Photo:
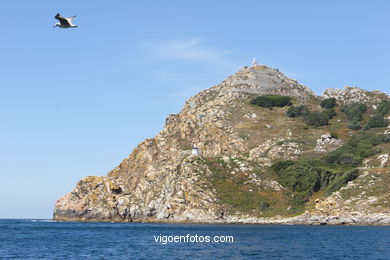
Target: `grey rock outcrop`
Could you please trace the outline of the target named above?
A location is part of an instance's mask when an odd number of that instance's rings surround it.
[[[357,87],[346,86],[344,89],[333,89],[331,88],[327,89],[323,92],[323,96],[326,98],[336,98],[339,102],[347,104],[358,102],[369,103],[374,104],[378,103],[383,99],[380,97],[387,97],[387,94],[383,92],[378,91],[374,91],[370,92]]]

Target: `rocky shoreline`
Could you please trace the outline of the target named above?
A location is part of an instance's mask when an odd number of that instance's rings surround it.
[[[159,223],[182,224],[249,224],[272,225],[276,224],[281,225],[345,225],[368,226],[390,226],[390,216],[386,214],[381,214],[365,215],[360,213],[356,213],[348,216],[330,216],[312,215],[309,213],[305,213],[305,214],[289,218],[275,218],[269,219],[250,217],[245,218],[237,217],[229,217],[226,219],[215,219],[203,220],[199,219],[187,220],[182,220],[154,219],[150,218],[129,220],[129,219],[124,220],[120,219],[104,219],[106,220],[98,219],[74,218],[54,218],[53,221],[66,222],[100,222],[123,223]]]

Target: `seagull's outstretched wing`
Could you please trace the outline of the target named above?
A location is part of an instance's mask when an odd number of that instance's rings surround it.
[[[71,23],[76,16],[77,18],[77,15],[74,15],[74,16],[67,18],[64,19],[68,19]]]
[[[68,19],[63,17],[58,13],[57,14],[55,17],[55,19],[59,20],[62,26],[63,25],[70,26],[71,24],[71,20],[68,20],[69,18]]]

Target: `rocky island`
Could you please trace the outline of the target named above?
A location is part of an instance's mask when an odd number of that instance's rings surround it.
[[[165,127],[154,138],[145,140],[136,147],[131,154],[105,176],[89,176],[81,179],[73,190],[56,201],[53,218],[60,221],[167,222],[228,223],[340,224],[390,225],[390,129],[388,123],[390,116],[390,99],[387,94],[377,91],[366,91],[356,87],[324,90],[323,96],[318,96],[309,88],[286,76],[278,70],[262,65],[256,65],[251,67],[245,67],[219,84],[199,93],[188,100],[179,114],[172,114],[167,117]]]

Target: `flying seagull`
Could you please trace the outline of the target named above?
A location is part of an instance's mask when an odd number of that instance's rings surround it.
[[[73,24],[72,21],[76,16],[73,16],[68,18],[62,17],[58,12],[57,15],[56,14],[55,19],[59,20],[59,23],[57,23],[52,27],[69,28],[75,28],[80,26],[78,26]]]

